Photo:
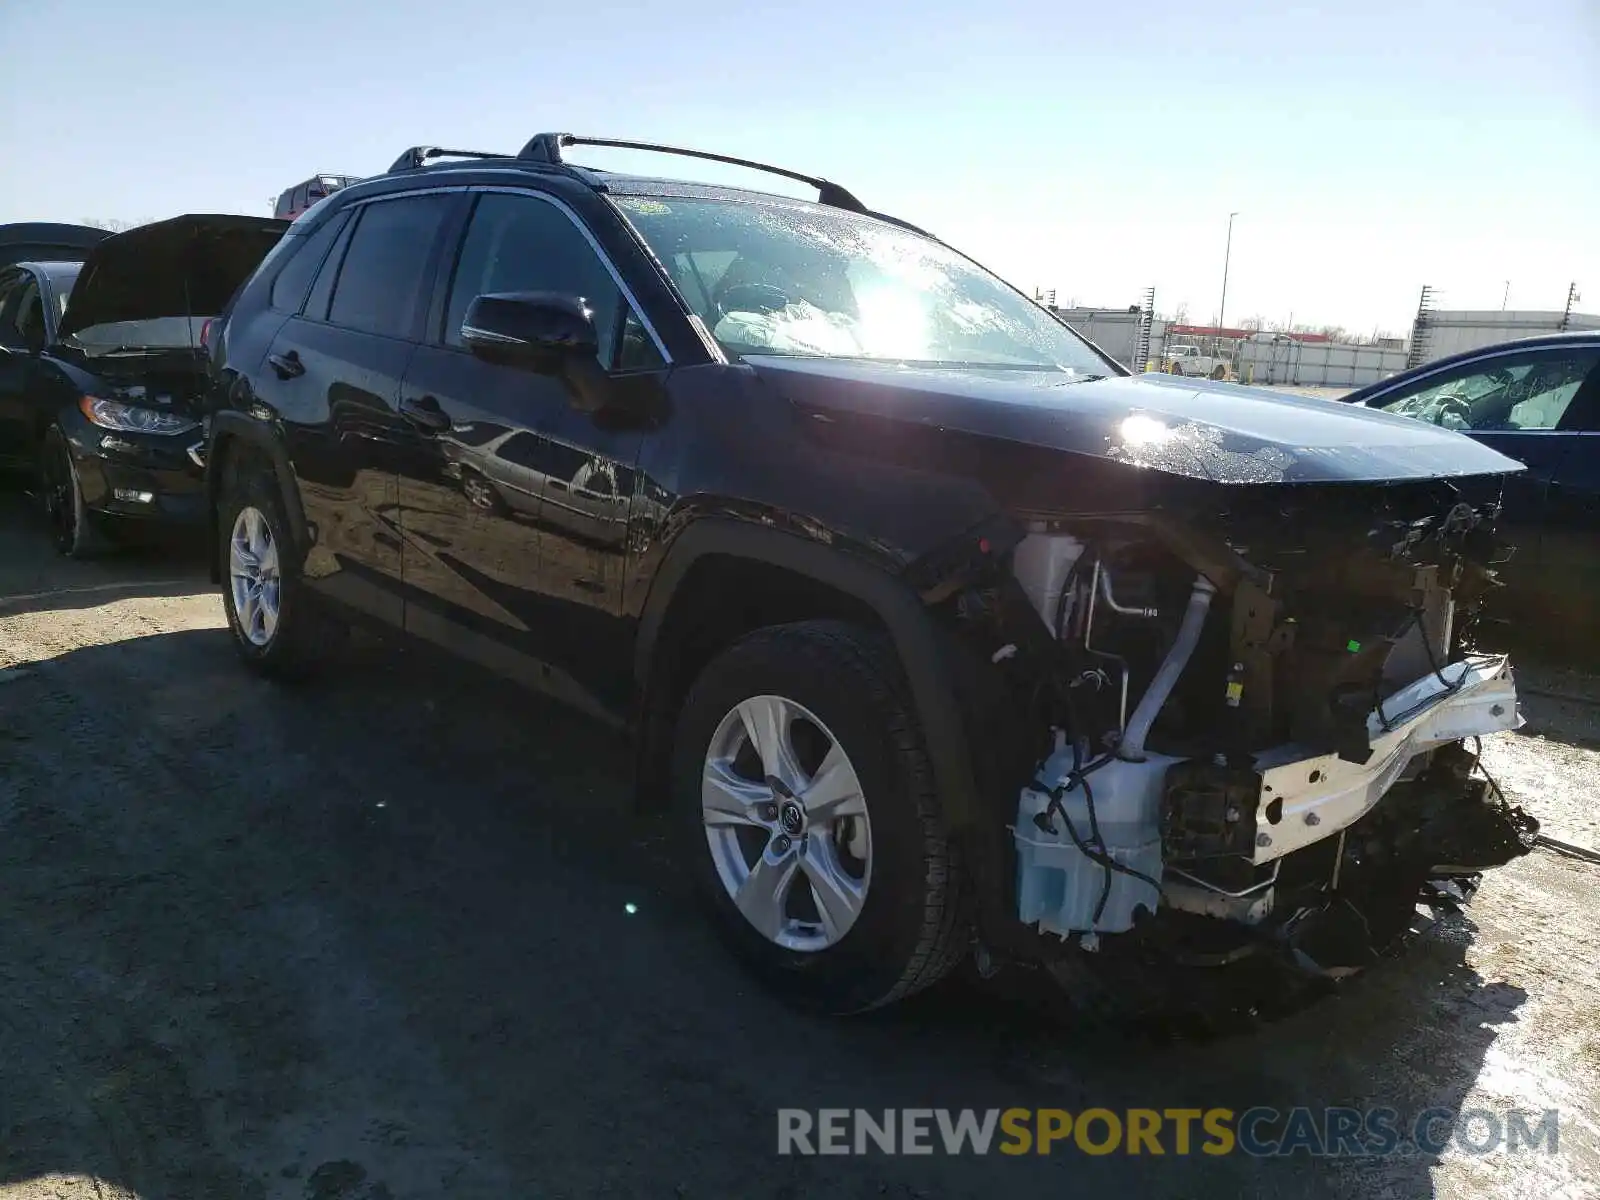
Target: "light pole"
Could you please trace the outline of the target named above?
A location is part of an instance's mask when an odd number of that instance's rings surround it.
[[[1214,350],[1220,345],[1221,333],[1225,317],[1225,307],[1229,262],[1231,255],[1231,233],[1234,220],[1238,213],[1233,211],[1229,214],[1225,252],[1221,298],[1219,302],[1218,332],[1214,341]]]

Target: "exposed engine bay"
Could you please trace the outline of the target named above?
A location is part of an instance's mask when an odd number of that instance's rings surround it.
[[[1507,659],[1469,651],[1471,617],[1505,551],[1492,534],[1495,507],[1469,504],[1446,482],[1232,490],[1213,512],[1025,516],[1004,577],[958,600],[967,629],[985,629],[984,652],[1028,713],[1033,771],[1017,798],[1013,825],[1016,917],[1078,959],[1123,954],[1220,964],[1267,948],[1315,975],[1337,977],[1365,965],[1406,931],[1421,903],[1447,910],[1470,900],[1484,870],[1528,852],[1538,823],[1510,805],[1477,769],[1474,739],[1522,724]]]

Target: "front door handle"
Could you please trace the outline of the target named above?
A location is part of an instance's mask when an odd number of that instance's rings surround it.
[[[267,361],[280,379],[287,380],[303,375],[306,368],[300,359],[297,351],[291,349],[285,353],[280,354],[276,353],[269,354]]]
[[[401,415],[414,426],[423,431],[436,433],[449,430],[452,425],[451,418],[440,406],[436,398],[430,394],[417,397],[409,397],[402,400],[400,406]]]

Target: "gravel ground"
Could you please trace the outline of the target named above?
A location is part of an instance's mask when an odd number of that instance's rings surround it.
[[[1594,917],[1598,867],[1542,851],[1490,877],[1472,911],[1323,1003],[1241,1039],[1162,1047],[1089,1036],[1013,997],[954,983],[887,1013],[843,1023],[797,1017],[751,986],[708,935],[652,821],[631,813],[624,747],[576,718],[484,677],[374,645],[357,649],[333,679],[291,691],[248,678],[232,659],[219,602],[191,557],[145,552],[90,566],[54,560],[13,499],[0,498],[0,880],[9,918],[0,924],[0,1198],[186,1197],[318,1200],[566,1196],[783,1198],[1056,1196],[1127,1191],[1142,1197],[1590,1197],[1600,1172],[1600,935]],[[1144,1157],[786,1158],[775,1154],[778,1107],[1288,1106],[1560,1108],[1559,1151],[1361,1160]],[[1503,785],[1567,841],[1600,845],[1592,798],[1600,764],[1594,707],[1578,699],[1593,681],[1567,673],[1529,671],[1528,729],[1494,739],[1484,757]]]

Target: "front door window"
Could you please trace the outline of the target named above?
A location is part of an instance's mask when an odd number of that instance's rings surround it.
[[[1415,418],[1446,428],[1471,432],[1511,432],[1558,429],[1581,385],[1600,360],[1600,349],[1576,348],[1570,351],[1558,349],[1517,356],[1506,356],[1457,368],[1441,377],[1429,377],[1421,387],[1397,397],[1386,397],[1378,407],[1390,412]]]

